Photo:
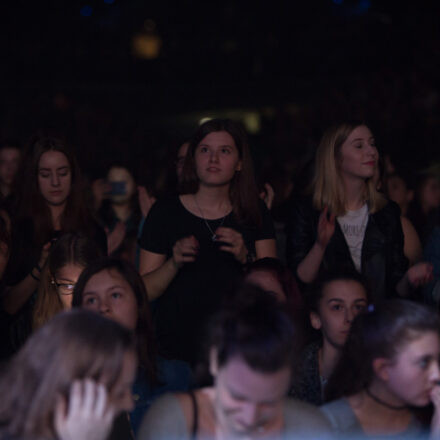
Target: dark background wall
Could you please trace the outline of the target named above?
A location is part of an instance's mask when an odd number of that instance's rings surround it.
[[[331,123],[345,119],[365,119],[372,125],[381,151],[391,153],[397,160],[421,167],[438,158],[440,110],[439,103],[440,46],[439,3],[435,1],[414,2],[369,0],[239,1],[207,1],[71,0],[67,1],[11,1],[2,3],[1,20],[2,38],[0,42],[1,70],[0,137],[17,139],[24,144],[31,134],[42,128],[60,133],[74,145],[86,170],[94,176],[102,173],[104,158],[129,157],[138,174],[147,182],[155,177],[155,168],[169,161],[168,151],[186,139],[202,118],[220,116],[234,117],[243,121],[250,133],[258,164],[306,161],[310,157],[323,130]]]

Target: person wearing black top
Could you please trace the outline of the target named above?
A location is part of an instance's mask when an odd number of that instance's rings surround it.
[[[41,271],[46,262],[51,243],[64,232],[80,232],[96,242],[105,255],[107,251],[107,239],[104,231],[91,216],[84,201],[82,179],[76,159],[62,140],[38,135],[32,140],[24,157],[18,180],[21,184],[12,218],[11,245],[10,255],[3,281],[5,287],[2,296],[2,306],[13,322],[13,348],[18,348],[30,332],[33,295],[38,286]]]
[[[263,202],[259,200],[245,133],[239,125],[230,120],[212,120],[200,126],[190,143],[184,166],[182,180],[182,196],[156,202],[146,220],[140,242],[141,248],[140,267],[150,300],[157,299],[154,316],[160,347],[174,357],[194,363],[197,357],[198,345],[204,322],[219,306],[224,295],[240,275],[242,264],[259,258],[276,256],[273,224]]]

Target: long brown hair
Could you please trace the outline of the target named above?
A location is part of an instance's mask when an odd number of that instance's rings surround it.
[[[35,306],[33,310],[33,328],[36,329],[42,326],[52,317],[63,310],[63,306],[54,281],[60,269],[69,264],[77,265],[84,268],[89,264],[103,256],[95,243],[83,235],[71,233],[66,233],[58,239],[51,249],[47,262],[42,272],[37,295]]]
[[[131,332],[114,322],[91,312],[80,310],[59,313],[46,325],[33,334],[6,367],[0,378],[0,433],[19,438],[56,438],[53,422],[55,405],[59,396],[68,397],[71,384],[75,380],[88,378],[104,384],[108,390],[112,389],[121,374],[125,354],[134,349],[134,342]]]
[[[82,307],[83,294],[85,286],[92,276],[104,270],[116,270],[129,284],[136,298],[138,309],[138,317],[135,331],[137,338],[137,349],[140,365],[144,367],[148,378],[151,384],[155,384],[158,382],[157,373],[156,357],[157,351],[154,334],[153,325],[147,294],[144,284],[141,277],[135,268],[131,264],[124,260],[110,257],[105,257],[87,266],[79,278],[74,290],[72,302],[72,307]]]
[[[89,233],[92,224],[91,217],[84,198],[84,182],[75,156],[63,140],[43,135],[36,135],[31,140],[24,154],[22,163],[18,175],[17,181],[19,185],[17,189],[18,195],[16,203],[16,218],[21,219],[32,219],[34,244],[41,247],[52,238],[53,226],[50,210],[40,192],[38,182],[38,169],[41,156],[48,151],[56,151],[65,155],[70,166],[71,178],[71,188],[64,211],[61,217],[61,229],[65,232],[83,231]]]
[[[246,133],[241,124],[229,119],[213,119],[202,124],[197,130],[190,141],[183,169],[182,178],[180,189],[180,194],[194,194],[198,191],[199,185],[199,179],[196,172],[195,159],[195,150],[202,140],[210,133],[215,132],[224,131],[231,135],[237,148],[242,165],[241,170],[236,172],[230,184],[229,195],[234,214],[239,222],[247,225],[259,227],[262,223],[261,214],[259,208],[259,202],[258,191],[255,179],[253,165]]]
[[[321,140],[316,153],[314,181],[312,185],[313,189],[313,202],[316,209],[321,210],[327,205],[330,212],[338,216],[346,214],[345,196],[340,177],[338,167],[338,163],[340,155],[340,151],[343,144],[354,129],[365,124],[359,121],[353,121],[337,125],[327,130],[324,134]],[[381,209],[386,203],[386,199],[378,192],[373,177],[366,180],[365,195],[365,199],[368,203],[369,211],[373,213]]]

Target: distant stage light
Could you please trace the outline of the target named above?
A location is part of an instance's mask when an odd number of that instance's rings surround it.
[[[91,16],[93,12],[93,8],[89,5],[84,5],[80,10],[80,14],[85,17],[89,17]]]
[[[209,121],[213,119],[212,117],[203,117],[205,118],[201,118],[199,121],[199,125],[205,124],[204,123]]]

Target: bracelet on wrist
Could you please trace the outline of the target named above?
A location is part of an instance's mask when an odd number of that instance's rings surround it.
[[[30,276],[35,280],[38,282],[40,282],[40,278],[39,278],[33,274],[33,268],[30,273]]]

